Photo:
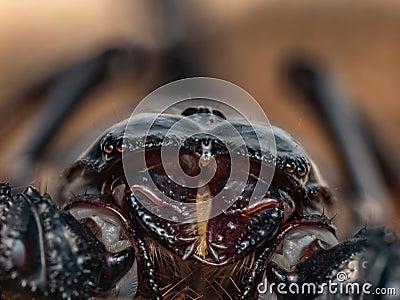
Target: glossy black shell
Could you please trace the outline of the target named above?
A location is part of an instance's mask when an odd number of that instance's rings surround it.
[[[319,210],[332,203],[332,198],[324,182],[319,175],[319,171],[302,147],[285,131],[277,127],[272,126],[276,147],[276,155],[268,153],[261,156],[259,151],[260,147],[257,137],[254,132],[253,126],[258,128],[258,130],[267,132],[268,128],[261,125],[251,125],[239,122],[230,123],[235,127],[244,139],[250,158],[262,161],[263,163],[275,165],[275,174],[272,181],[271,187],[280,186],[282,190],[296,194],[298,214],[303,214],[307,208]],[[153,125],[149,136],[144,137],[144,131],[154,119],[154,114],[145,113],[136,116],[129,121],[125,120],[116,124],[107,130],[97,139],[92,144],[79,158],[70,169],[64,172],[60,197],[62,201],[66,201],[70,195],[64,193],[65,189],[76,175],[78,169],[85,168],[97,173],[101,173],[117,164],[121,164],[122,147],[131,151],[159,147],[168,144],[182,145],[182,141],[179,136],[168,140],[163,139],[167,132],[176,122],[185,116],[169,114],[159,115],[157,120]],[[223,143],[237,143],[228,138],[224,141],[223,128],[218,136]],[[220,148],[216,147],[217,151],[227,151],[222,145]],[[188,147],[194,147],[187,140],[184,144]],[[198,126],[193,121],[193,127]]]

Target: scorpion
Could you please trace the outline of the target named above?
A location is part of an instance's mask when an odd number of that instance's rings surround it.
[[[23,193],[13,194],[9,183],[1,183],[0,190],[0,291],[3,299],[89,299],[94,298],[153,299],[357,299],[365,298],[380,299],[370,288],[351,292],[347,287],[356,284],[377,288],[400,287],[400,243],[394,232],[387,227],[363,228],[353,237],[341,242],[336,238],[334,221],[327,213],[334,203],[330,190],[319,174],[318,168],[298,142],[282,129],[273,127],[276,150],[275,156],[260,156],[257,151],[259,146],[254,136],[254,125],[261,131],[266,130],[264,124],[252,125],[235,122],[230,123],[245,139],[250,170],[231,170],[231,158],[238,153],[229,153],[226,146],[229,141],[202,135],[188,139],[171,141],[167,146],[178,150],[180,166],[186,174],[193,176],[198,174],[205,144],[216,165],[216,171],[206,188],[185,187],[171,182],[161,161],[161,149],[165,142],[162,138],[170,127],[185,117],[201,114],[212,120],[227,119],[222,111],[205,107],[188,107],[179,114],[167,113],[160,115],[153,126],[155,134],[144,137],[143,129],[154,117],[152,113],[143,113],[108,128],[61,176],[59,192],[55,197],[64,205],[58,207],[48,194],[42,194],[30,185]],[[149,189],[145,181],[130,186],[122,164],[124,154],[134,161],[144,154],[147,168],[155,185],[168,197],[183,204],[199,201],[199,194],[211,198],[223,190],[230,172],[246,172],[247,181],[241,194],[232,200],[232,205],[221,213],[206,220],[184,223],[168,220],[147,209],[139,199],[139,194],[161,210],[164,204]],[[263,198],[252,204],[249,200],[258,180],[261,166],[275,168],[271,183]],[[340,295],[323,288],[329,284],[342,289]],[[134,135],[127,137],[125,133],[127,126],[132,126]],[[292,289],[306,284],[319,289]]]

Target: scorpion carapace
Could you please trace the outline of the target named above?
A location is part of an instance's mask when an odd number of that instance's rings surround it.
[[[227,151],[229,143],[235,149],[237,141],[228,137],[200,134],[186,139],[184,132],[177,130],[171,140],[164,139],[169,129],[183,118],[197,114],[205,116],[220,133],[225,131],[218,124],[218,118],[227,119],[222,112],[202,107],[185,109],[182,114],[161,114],[151,126],[151,135],[143,131],[155,117],[150,113],[143,113],[113,126],[100,136],[78,160],[63,175],[57,200],[64,205],[62,209],[57,208],[47,195],[41,195],[32,188],[19,195],[12,196],[8,187],[4,185],[0,206],[2,225],[0,235],[0,286],[5,297],[30,292],[29,296],[85,299],[91,297],[125,297],[136,299],[274,299],[288,295],[277,288],[278,284],[311,283],[318,285],[337,280],[336,275],[344,271],[354,281],[370,280],[370,264],[360,271],[363,258],[373,262],[379,255],[388,254],[383,265],[375,266],[374,271],[379,272],[372,284],[388,285],[388,274],[399,275],[399,254],[393,250],[399,244],[397,238],[387,230],[363,231],[354,238],[339,244],[335,235],[335,227],[326,214],[332,203],[332,198],[315,165],[302,148],[282,129],[273,127],[276,150],[274,154],[260,155],[254,128],[263,132],[263,125],[249,125],[239,122],[231,123],[245,141],[247,153]],[[147,180],[139,180],[131,185],[132,177],[147,171],[155,187],[180,205],[197,204],[214,197],[223,189],[231,173],[246,172],[247,181],[241,193],[231,197],[232,205],[210,218],[193,222],[180,222],[164,218],[146,207],[139,197],[145,198],[158,210],[164,209],[164,202],[155,195]],[[180,167],[188,176],[197,176],[210,159],[214,162],[215,170],[208,184],[195,187],[176,184],[166,170]],[[254,203],[249,202],[262,166],[275,170],[269,189]],[[330,298],[329,292],[303,291],[289,295],[293,298]],[[175,167],[171,156],[162,161],[162,147],[176,150],[179,163]],[[138,161],[144,157],[146,170],[141,169],[134,164],[127,173],[122,160]],[[249,161],[248,168],[232,168],[232,159]],[[201,119],[188,125],[195,128],[203,126]],[[23,222],[15,222],[11,216],[18,214]],[[26,257],[27,248],[34,257]],[[263,288],[270,285],[270,294]],[[392,264],[390,268],[385,267],[390,260]]]

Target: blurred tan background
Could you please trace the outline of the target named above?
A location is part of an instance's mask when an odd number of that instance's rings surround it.
[[[400,128],[400,83],[400,1],[309,1],[237,1],[122,1],[91,0],[82,2],[65,0],[18,2],[8,0],[0,2],[0,135],[2,143],[0,158],[0,179],[17,183],[17,188],[31,183],[51,193],[60,174],[95,137],[112,124],[129,116],[138,101],[162,84],[185,75],[185,69],[195,70],[192,75],[213,76],[233,82],[246,90],[259,101],[272,123],[286,129],[305,146],[317,163],[338,199],[337,222],[341,236],[355,232],[344,224],[351,224],[347,210],[349,198],[346,188],[346,181],[334,143],[324,128],[314,108],[288,86],[282,75],[282,66],[291,55],[305,53],[326,65],[365,119],[394,168],[399,167],[400,139],[398,132]],[[58,76],[71,66],[112,48],[132,48],[139,49],[143,55],[137,58],[118,61],[109,66],[107,78],[86,95],[62,123],[38,162],[33,166],[26,164],[20,155],[37,132],[33,119]],[[388,223],[400,229],[400,224],[396,210],[388,209]],[[391,203],[398,210],[400,198],[396,191],[397,187],[389,186]]]

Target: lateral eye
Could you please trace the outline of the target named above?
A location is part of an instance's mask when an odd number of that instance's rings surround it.
[[[287,159],[285,166],[285,168],[288,173],[293,174],[296,170],[296,166],[297,168],[295,161],[292,159]]]
[[[299,178],[303,178],[304,177],[309,173],[310,167],[310,166],[304,158],[299,158],[298,162],[297,163],[297,168],[296,173]]]
[[[103,145],[102,149],[105,154],[109,154],[113,151],[114,147],[114,145],[113,144],[109,142],[105,142]]]
[[[306,162],[302,159],[301,158],[299,159],[288,158],[286,161],[285,165],[285,169],[287,173],[296,175],[297,177],[302,178],[306,176],[308,172],[308,168]]]
[[[297,174],[299,177],[303,177],[307,174],[307,170],[305,166],[300,164],[297,168]]]
[[[123,153],[125,151],[126,147],[125,143],[124,143],[123,139],[119,139],[116,143],[116,149],[119,153]]]

